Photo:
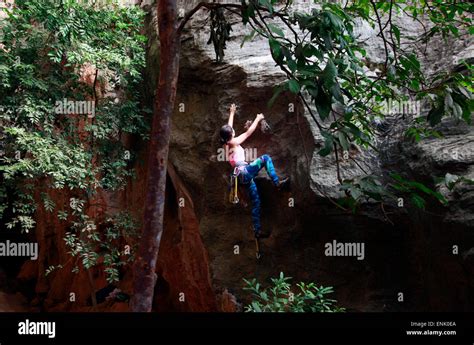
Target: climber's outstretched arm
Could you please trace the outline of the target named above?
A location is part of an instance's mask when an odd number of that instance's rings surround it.
[[[230,109],[230,113],[228,123],[229,126],[233,127],[233,122],[236,109],[236,105],[235,104],[231,104]]]
[[[253,122],[246,132],[245,132],[237,137],[233,138],[231,141],[233,145],[239,145],[241,144],[252,135],[256,128],[259,122],[263,119],[264,119],[264,115],[262,114],[258,114]]]

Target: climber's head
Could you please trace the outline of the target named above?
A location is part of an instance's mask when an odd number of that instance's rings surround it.
[[[226,144],[229,141],[234,137],[235,133],[234,129],[229,125],[225,125],[221,127],[220,132],[220,136],[221,142],[222,144]]]

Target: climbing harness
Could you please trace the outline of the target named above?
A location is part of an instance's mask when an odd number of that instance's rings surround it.
[[[231,175],[231,181],[230,179],[231,185],[231,189],[229,195],[229,202],[233,204],[235,204],[239,203],[238,192],[238,179],[241,171],[239,167],[235,167],[233,172]]]
[[[235,166],[230,178],[230,185],[229,202],[233,204],[237,204],[241,201],[238,196],[239,196],[239,188],[238,184],[239,178],[242,185],[246,183],[243,178],[242,172],[245,170],[245,166],[247,166],[247,163],[244,164],[240,164],[236,166]],[[244,205],[245,206],[246,206],[246,202],[244,197],[242,201]]]

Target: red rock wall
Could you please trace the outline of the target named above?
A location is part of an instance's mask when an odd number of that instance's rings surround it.
[[[168,185],[165,226],[159,255],[158,270],[159,282],[157,286],[154,308],[158,311],[217,311],[217,304],[210,277],[208,257],[199,232],[199,223],[193,208],[193,202],[183,182],[170,164],[169,171],[170,180]],[[33,310],[60,311],[78,311],[93,310],[87,302],[91,295],[91,288],[87,272],[81,268],[77,274],[71,272],[74,261],[68,253],[68,249],[63,239],[67,230],[67,223],[58,219],[55,214],[46,211],[41,205],[37,211],[35,217],[37,223],[35,237],[39,244],[39,257],[37,261],[26,261],[17,277],[23,284],[35,280],[35,291],[37,296],[33,301]],[[130,210],[132,214],[140,219],[143,206],[143,198],[145,187],[146,164],[141,164],[139,159],[136,165],[137,177],[132,180],[124,191],[112,194],[102,193],[102,197],[92,203],[101,205],[100,208],[90,206],[87,213],[96,220],[101,220],[119,210]],[[106,278],[101,266],[91,269],[95,291],[107,286]],[[132,278],[131,265],[124,268],[124,277],[118,286],[125,293],[132,294]],[[49,191],[50,198],[58,205],[68,205],[70,199],[73,195],[66,191]],[[107,303],[98,306],[98,310],[128,310],[127,306],[122,303]],[[61,264],[65,267],[55,271],[46,277],[45,272],[49,266]],[[179,198],[183,198],[185,207],[178,207]],[[69,301],[70,293],[75,293],[75,302]],[[38,197],[41,189],[37,188]]]
[[[173,166],[169,163],[168,170],[170,181],[167,186],[167,203],[164,233],[161,242],[157,272],[166,282],[168,286],[168,308],[172,310],[189,311],[216,311],[216,298],[212,288],[209,269],[209,261],[207,253],[202,241],[199,229],[199,222],[195,213],[192,199],[183,182],[176,173]],[[160,303],[156,303],[156,309],[163,310]],[[156,301],[163,297],[159,293]]]

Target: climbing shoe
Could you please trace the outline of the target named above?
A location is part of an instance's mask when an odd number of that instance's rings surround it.
[[[291,178],[287,177],[280,180],[277,186],[277,189],[283,191],[288,191],[290,186],[290,179]]]

